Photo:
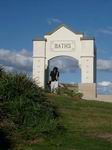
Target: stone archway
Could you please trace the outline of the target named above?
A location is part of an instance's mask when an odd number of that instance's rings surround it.
[[[92,38],[86,38],[83,33],[75,32],[74,32],[64,25],[62,25],[60,26],[52,32],[48,33],[43,37],[45,38],[35,38],[33,41],[33,79],[37,82],[39,86],[44,88],[45,86],[45,70],[47,69],[48,65],[48,61],[53,58],[59,56],[63,55],[72,57],[78,60],[81,70],[81,82],[79,85],[79,91],[83,93],[84,94],[84,98],[95,98],[96,96],[96,57],[95,40]]]

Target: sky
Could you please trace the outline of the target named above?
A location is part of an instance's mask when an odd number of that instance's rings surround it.
[[[86,35],[95,37],[96,44],[97,50],[97,83],[98,87],[97,88],[99,93],[108,94],[112,94],[112,0],[84,0],[86,1],[80,0],[0,0],[0,64],[5,66],[6,70],[11,71],[24,71],[31,75],[32,69],[32,39],[35,37],[43,37],[45,33],[51,31],[62,23],[73,29],[75,31],[84,32]],[[71,82],[69,83],[76,82],[80,82],[80,75],[79,70],[73,70],[73,64],[70,70],[63,70],[60,77],[62,81]],[[73,60],[65,60],[65,68],[67,68],[67,62]]]

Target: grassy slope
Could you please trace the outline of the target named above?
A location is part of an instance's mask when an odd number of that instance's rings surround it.
[[[41,142],[37,144],[34,144],[28,147],[24,148],[24,150],[112,150],[112,104],[108,103],[91,101],[82,101],[84,100],[77,101],[71,98],[50,95],[49,98],[52,101],[58,106],[59,110],[61,113],[61,118],[62,124],[66,127],[67,131],[64,135],[58,134],[55,138],[51,139],[47,139],[46,141]]]

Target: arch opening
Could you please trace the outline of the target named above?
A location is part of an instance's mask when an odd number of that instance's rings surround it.
[[[60,55],[62,56],[57,56],[52,58],[49,60],[48,61],[48,69],[47,74],[48,72],[48,80],[50,80],[50,74],[51,70],[55,67],[58,67],[60,76],[59,78],[59,82],[63,84],[77,84],[81,82],[81,70],[79,65],[79,61],[76,59],[72,57],[68,56]]]

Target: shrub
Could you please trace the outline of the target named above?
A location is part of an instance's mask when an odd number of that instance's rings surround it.
[[[18,134],[23,138],[21,139],[32,139],[36,138],[44,133],[51,133],[58,128],[59,123],[58,120],[58,114],[55,107],[48,101],[46,96],[44,90],[36,85],[35,82],[24,74],[8,73],[7,73],[2,69],[1,68],[0,75],[0,113],[2,114],[0,119],[1,123],[0,124],[0,128],[8,129],[8,131],[10,131],[11,136],[13,135],[14,136]]]
[[[76,99],[81,99],[83,95],[82,94],[82,93],[77,92],[66,87],[59,87],[57,90],[57,94],[59,95],[63,95],[73,97]]]

